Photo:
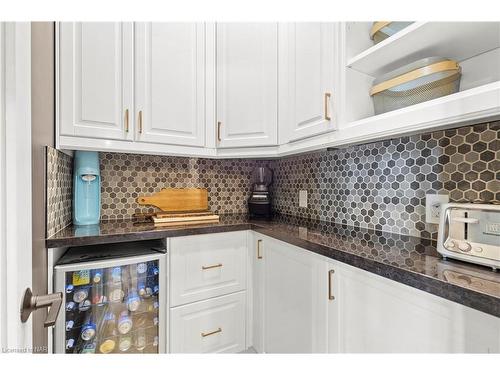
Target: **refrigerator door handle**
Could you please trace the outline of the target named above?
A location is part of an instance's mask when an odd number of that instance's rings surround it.
[[[23,323],[27,321],[32,312],[41,308],[49,307],[49,310],[44,325],[45,328],[55,325],[62,303],[63,297],[62,292],[44,295],[38,295],[34,296],[30,288],[27,288],[25,291],[22,303],[21,310],[21,320]]]

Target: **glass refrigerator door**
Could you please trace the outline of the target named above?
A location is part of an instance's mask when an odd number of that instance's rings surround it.
[[[160,269],[160,261],[156,259],[131,264],[114,266],[103,268],[84,269],[64,272],[65,304],[64,325],[65,335],[65,352],[81,354],[86,353],[106,354],[111,353],[159,353],[160,285],[159,275]]]

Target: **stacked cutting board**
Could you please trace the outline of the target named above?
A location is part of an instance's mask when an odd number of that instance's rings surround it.
[[[206,189],[196,188],[188,188],[184,189],[174,188],[163,189],[159,192],[150,196],[142,196],[137,198],[137,203],[141,205],[151,205],[156,207],[160,210],[151,216],[155,226],[168,226],[191,225],[213,223],[219,222],[219,216],[208,210],[208,193]]]

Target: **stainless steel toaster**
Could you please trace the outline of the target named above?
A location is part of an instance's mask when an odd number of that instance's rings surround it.
[[[442,206],[439,226],[437,251],[445,258],[447,257],[491,267],[494,271],[500,268],[500,205],[486,204],[471,204],[449,203]]]

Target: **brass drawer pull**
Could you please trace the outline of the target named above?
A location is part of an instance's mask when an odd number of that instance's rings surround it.
[[[223,332],[222,331],[221,327],[216,330],[211,332],[205,333],[202,332],[201,335],[201,337],[205,337],[219,333]]]
[[[207,266],[202,266],[202,270],[206,270],[216,268],[222,267],[223,265],[222,263],[218,263],[218,264]]]
[[[334,272],[334,270],[329,270],[328,275],[328,299],[330,300],[334,300],[335,298],[332,293],[332,279]]]
[[[129,111],[127,108],[125,111],[125,130],[128,134],[129,130]]]
[[[261,245],[263,241],[264,240],[260,239],[257,242],[257,259],[262,259],[261,250]]]
[[[330,100],[331,94],[329,93],[325,93],[324,96],[324,116],[325,120],[329,121],[331,120],[331,116],[330,118],[328,108],[329,102],[329,98]]]

